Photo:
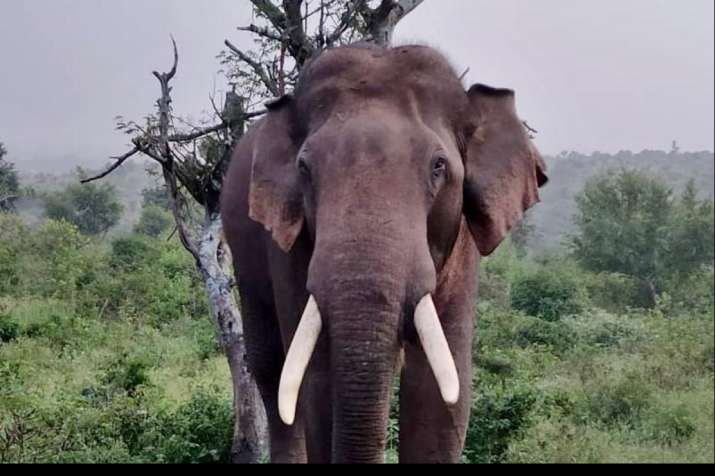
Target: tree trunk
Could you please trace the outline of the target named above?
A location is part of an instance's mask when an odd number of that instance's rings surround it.
[[[230,268],[230,254],[223,238],[223,227],[219,213],[209,213],[204,228],[204,233],[200,242],[200,270],[206,286],[211,315],[217,327],[219,341],[228,360],[233,386],[235,420],[233,442],[231,453],[232,462],[240,464],[255,464],[260,462],[266,452],[267,421],[264,408],[256,385],[247,367],[243,334],[242,319],[236,298],[233,292],[233,280]]]
[[[391,46],[395,29],[398,23],[421,4],[425,0],[400,0],[395,2],[390,7],[386,15],[379,11],[383,8],[378,8],[379,15],[370,22],[369,28],[372,39],[375,43],[381,46],[387,47]]]

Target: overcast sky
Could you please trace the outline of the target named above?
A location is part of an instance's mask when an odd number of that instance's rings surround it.
[[[470,68],[469,81],[516,89],[520,113],[540,132],[536,141],[544,153],[555,154],[564,150],[616,152],[623,149],[668,149],[675,138],[685,150],[713,150],[714,83],[713,0],[602,0],[595,2],[564,0],[428,0],[398,27],[397,41],[428,43],[446,53],[460,71]],[[181,58],[179,74],[174,82],[175,109],[178,114],[199,117],[209,106],[208,93],[223,89],[217,56],[226,37],[245,47],[246,37],[236,31],[235,26],[250,23],[251,13],[248,0],[0,0],[0,137],[21,169],[45,167],[51,158],[52,169],[71,167],[77,161],[99,165],[125,149],[127,138],[113,129],[115,115],[139,119],[151,108],[158,92],[151,70],[170,67],[169,34],[173,34],[179,43]]]

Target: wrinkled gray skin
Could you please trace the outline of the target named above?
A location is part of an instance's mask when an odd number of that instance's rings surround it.
[[[451,463],[460,461],[469,417],[474,309],[479,258],[491,253],[538,198],[538,188],[546,182],[544,164],[517,117],[513,92],[477,85],[466,91],[445,58],[429,47],[409,46],[390,49],[352,47],[329,50],[307,65],[295,93],[271,104],[269,114],[247,134],[238,147],[226,178],[222,206],[226,235],[233,252],[242,302],[249,365],[258,383],[269,415],[272,462],[382,463],[386,440],[391,384],[401,370],[400,413],[400,462]],[[278,385],[285,356],[310,294],[315,295],[323,320],[323,330],[302,387],[296,424],[289,428],[280,421],[277,408]],[[432,295],[460,376],[461,394],[457,405],[445,405],[413,325],[415,305],[428,293]]]

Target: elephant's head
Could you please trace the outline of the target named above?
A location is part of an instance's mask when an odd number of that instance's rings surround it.
[[[465,92],[458,76],[442,56],[427,47],[351,48],[327,50],[305,68],[294,94],[271,103],[254,157],[250,197],[250,218],[263,224],[284,251],[289,252],[302,231],[308,233],[314,245],[307,286],[311,298],[286,360],[280,395],[281,416],[287,424],[292,422],[300,383],[319,335],[325,333],[329,337],[334,394],[334,451],[338,460],[380,460],[385,442],[390,389],[405,327],[415,325],[445,401],[454,404],[460,393],[455,366],[432,301],[438,275],[449,256],[462,225],[466,221],[481,255],[490,255],[527,210],[538,201],[538,188],[546,182],[544,165],[518,117],[513,92],[478,85]]]

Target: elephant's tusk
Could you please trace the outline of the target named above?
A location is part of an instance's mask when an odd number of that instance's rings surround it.
[[[296,409],[299,392],[305,373],[318,340],[322,327],[321,315],[314,297],[311,295],[295,334],[287,355],[280,381],[278,400],[279,413],[282,420],[286,425],[294,425]]]
[[[459,379],[455,363],[439,319],[432,297],[428,294],[420,302],[415,310],[414,321],[422,346],[435,376],[444,401],[449,405],[456,404],[459,399],[460,388]]]

